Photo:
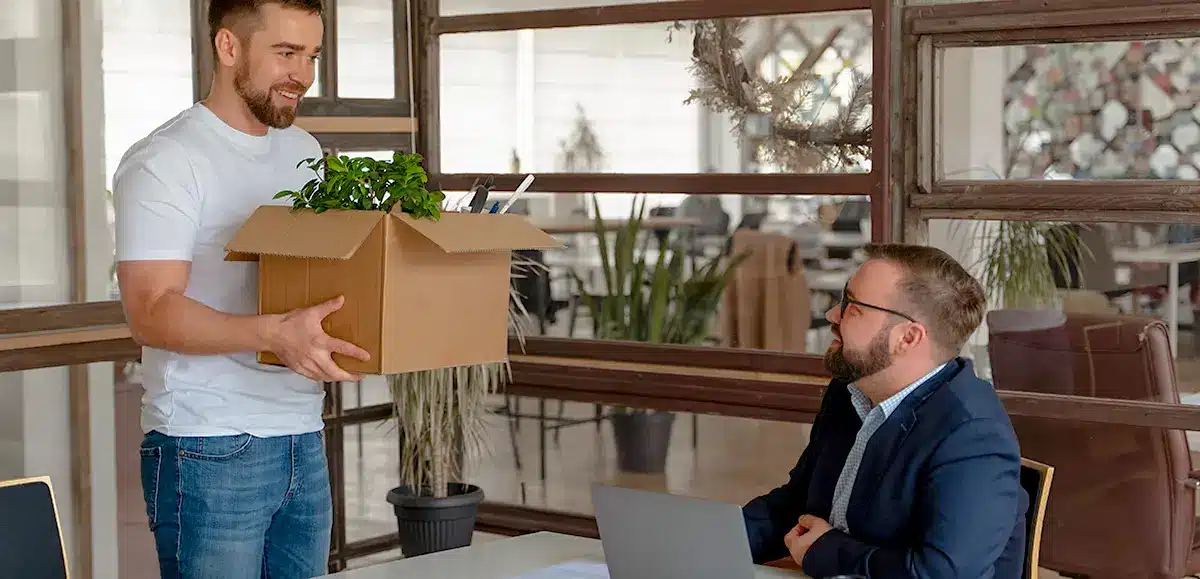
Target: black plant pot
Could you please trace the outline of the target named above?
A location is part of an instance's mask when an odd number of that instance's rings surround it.
[[[405,557],[412,557],[471,545],[476,519],[478,504],[484,500],[483,490],[474,485],[459,483],[450,483],[447,497],[415,496],[409,487],[403,486],[392,489],[387,496],[387,501],[392,504],[397,518],[402,552]]]
[[[673,424],[676,414],[668,412],[640,412],[634,413],[618,412],[611,415],[611,422],[617,449],[618,467],[621,471],[639,473],[661,473],[665,471]]]

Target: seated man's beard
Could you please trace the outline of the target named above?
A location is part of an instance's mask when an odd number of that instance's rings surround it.
[[[888,367],[892,361],[888,341],[890,327],[882,330],[875,336],[863,351],[847,351],[845,342],[840,340],[836,347],[831,347],[824,356],[825,365],[835,379],[849,383],[874,374]],[[835,325],[832,329],[837,333],[839,328]]]
[[[272,103],[271,92],[275,87],[259,92],[250,87],[248,65],[243,65],[235,75],[235,90],[258,121],[272,128],[281,129],[291,126],[295,120],[296,110],[292,109],[277,107]],[[292,85],[278,87],[283,90],[303,94],[306,89]]]

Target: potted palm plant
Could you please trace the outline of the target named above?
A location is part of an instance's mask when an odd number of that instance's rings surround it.
[[[610,246],[597,201],[593,195],[595,233],[598,243],[604,286],[600,292],[591,291],[576,272],[572,272],[576,287],[593,320],[596,339],[623,340],[670,344],[699,344],[708,337],[724,292],[735,270],[745,258],[745,254],[729,257],[717,256],[702,263],[681,244],[671,241],[658,248],[657,255],[652,257],[649,246],[651,235],[638,236],[645,213],[645,198],[639,195],[635,200],[627,223],[617,230],[614,243]],[[661,472],[665,469],[674,417],[674,413],[618,407],[611,417],[620,470],[631,472]]]
[[[400,451],[400,484],[386,495],[397,516],[402,552],[408,557],[471,545],[478,505],[485,498],[482,488],[464,481],[465,457],[485,448],[486,418],[489,412],[486,402],[489,396],[499,391],[510,381],[511,375],[507,362],[439,369],[387,376],[397,423]],[[510,285],[509,328],[524,345],[524,321],[529,317],[520,295]],[[514,253],[513,277],[522,276],[543,265]]]

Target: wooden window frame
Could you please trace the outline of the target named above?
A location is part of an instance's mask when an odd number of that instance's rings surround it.
[[[890,0],[822,0],[798,4],[791,0],[690,0],[582,8],[537,10],[501,13],[439,16],[439,0],[412,0],[413,14],[414,91],[418,121],[417,152],[424,157],[433,182],[445,190],[467,190],[481,173],[444,174],[440,172],[439,40],[442,35],[532,29],[561,28],[719,18],[822,13],[869,10],[872,14],[872,169],[869,173],[775,174],[700,173],[692,174],[553,173],[539,173],[530,190],[554,194],[591,193],[634,193],[645,192],[697,194],[793,195],[800,191],[813,195],[865,195],[871,202],[872,240],[892,240],[892,191],[890,146],[892,121],[891,56],[894,35],[891,24],[892,5]],[[596,340],[535,337],[529,339],[529,348],[546,348],[561,356],[585,356],[596,349]],[[824,372],[820,355],[773,353],[788,364]],[[712,356],[716,348],[696,346],[672,347],[672,353],[686,363]],[[525,174],[495,174],[495,184],[499,189],[516,189]],[[628,349],[657,353],[659,345],[629,343]]]
[[[898,190],[896,197],[903,242],[927,243],[929,219],[1000,220],[1055,220],[1081,222],[1127,222],[1194,223],[1200,220],[1200,180],[1088,180],[1068,181],[1016,180],[934,180],[937,147],[935,85],[937,51],[943,48],[997,46],[1051,42],[1079,42],[1152,39],[1193,36],[1200,25],[1200,7],[1191,0],[1153,0],[1133,7],[1116,0],[1058,0],[1052,4],[1039,0],[988,0],[966,3],[908,6],[900,10],[899,85],[894,96],[897,100],[899,146],[892,151]],[[999,390],[1010,414],[1120,424],[1127,424],[1200,431],[1200,407],[1072,396],[1034,397],[1015,392]]]
[[[1118,0],[998,0],[963,3],[910,6],[902,9],[901,78],[918,80],[900,85],[901,146],[896,153],[901,175],[904,240],[923,241],[927,219],[1061,220],[1083,222],[1130,222],[1193,223],[1200,219],[1200,180],[978,180],[938,179],[936,69],[939,51],[950,48],[1074,42],[1093,42],[1193,37],[1200,28],[1200,6],[1191,0],[1150,0],[1133,7]]]
[[[300,104],[296,124],[312,133],[324,147],[343,149],[363,148],[364,144],[407,143],[417,127],[412,114],[411,89],[408,72],[411,66],[409,35],[409,14],[405,0],[393,0],[394,97],[389,99],[347,98],[338,95],[338,53],[337,38],[338,0],[324,0],[325,39],[317,73],[323,94],[304,98]],[[194,99],[200,102],[207,94],[213,77],[213,62],[207,22],[208,0],[191,0],[192,11],[194,81]],[[407,144],[388,148],[412,148]]]
[[[562,28],[720,18],[824,13],[872,10],[873,99],[872,170],[868,173],[764,174],[740,173],[646,174],[596,173],[540,173],[530,190],[554,193],[634,193],[645,192],[695,194],[794,195],[798,192],[814,195],[861,195],[870,197],[872,208],[872,240],[886,240],[892,237],[890,192],[890,161],[887,155],[891,124],[890,89],[890,42],[878,41],[889,38],[891,6],[887,0],[821,0],[799,4],[789,0],[690,0],[592,7],[446,16],[437,16],[438,0],[413,0],[418,12],[413,22],[419,22],[414,36],[415,90],[418,118],[417,151],[424,156],[433,181],[446,190],[467,190],[480,173],[441,174],[439,147],[439,41],[440,35],[530,29]],[[525,174],[496,174],[496,187],[517,187]]]
[[[592,8],[440,17],[437,0],[412,0],[401,20],[414,22],[415,30],[401,52],[414,56],[418,151],[425,153],[444,189],[465,189],[475,175],[437,175],[437,53],[439,35],[474,31],[559,27],[862,9],[872,9],[874,76],[872,172],[867,174],[816,175],[697,174],[693,175],[541,174],[534,187],[563,193],[652,191],[709,194],[792,194],[797,191],[871,196],[873,239],[920,241],[930,218],[1063,219],[1083,221],[1196,220],[1200,215],[1200,184],[1191,181],[985,182],[934,181],[919,159],[932,160],[933,133],[926,126],[933,109],[919,98],[932,82],[930,65],[936,48],[1061,40],[1104,40],[1185,36],[1198,29],[1200,11],[1187,0],[1157,0],[1148,6],[1128,7],[1114,0],[1060,0],[1051,8],[1042,0],[995,0],[975,3],[899,8],[890,0],[819,0],[797,8],[792,0],[689,0]],[[523,348],[510,348],[514,375],[513,394],[794,421],[809,421],[818,409],[826,375],[820,357],[760,351],[534,337]],[[137,357],[140,351],[130,338],[119,335],[125,316],[118,301],[0,311],[0,372]],[[998,393],[1013,415],[1200,431],[1200,407],[1005,391]],[[509,533],[553,527],[588,532],[590,518],[527,508],[487,504],[480,511],[480,526]],[[326,413],[336,442],[344,425],[386,419],[391,411],[385,405]],[[394,546],[394,538],[383,537],[347,544],[343,538],[334,558],[341,561]],[[334,99],[332,105],[312,107],[315,116],[350,118],[379,112]],[[207,34],[197,35],[198,95],[204,79]],[[77,26],[79,15],[76,0],[64,0],[64,26]],[[72,231],[80,230],[81,200],[71,201]],[[516,186],[520,175],[499,175],[498,186]],[[73,271],[81,272],[82,249],[73,247]],[[79,88],[67,85],[68,112],[81,105],[71,100]],[[324,63],[323,80],[336,77],[336,63]],[[86,409],[86,397],[72,398],[73,414]],[[73,442],[86,458],[86,435],[81,432]],[[78,152],[68,159],[76,172],[84,161]],[[68,131],[80,131],[77,119],[68,114]],[[411,117],[411,108],[382,116]],[[371,146],[325,144],[335,148],[376,148]],[[89,474],[82,470],[77,485],[84,486]],[[201,23],[200,0],[192,0]],[[83,238],[72,232],[72,246]]]

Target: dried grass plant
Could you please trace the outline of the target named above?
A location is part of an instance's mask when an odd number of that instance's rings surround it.
[[[447,496],[450,483],[462,482],[465,457],[486,450],[487,399],[511,381],[510,369],[506,361],[490,364],[447,368],[392,375],[387,377],[392,399],[400,444],[400,482],[415,494],[439,498]],[[510,284],[509,329],[524,346],[524,322],[530,317],[515,287]],[[518,254],[513,254],[513,278],[522,277],[545,266]]]

